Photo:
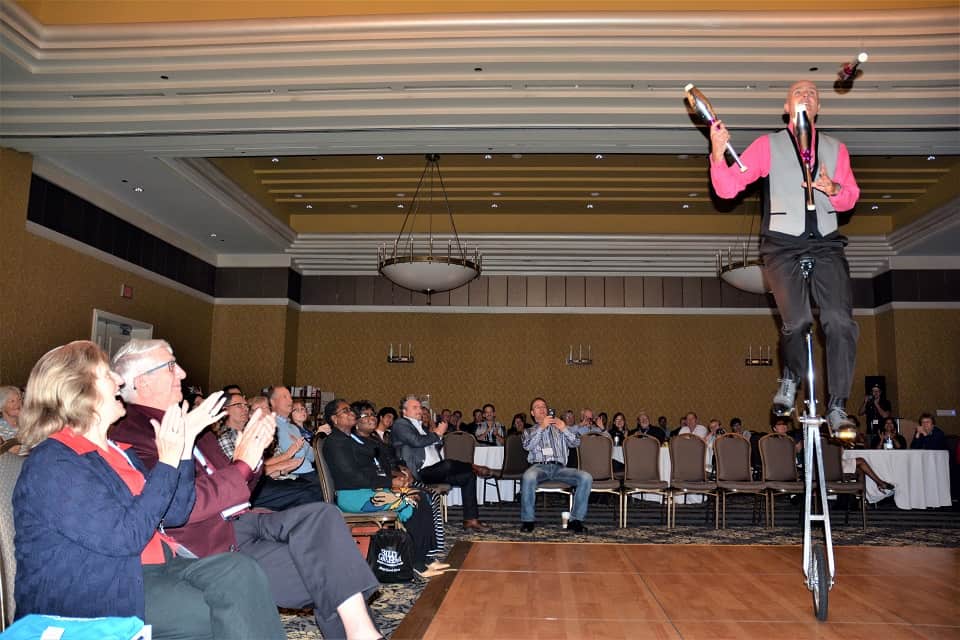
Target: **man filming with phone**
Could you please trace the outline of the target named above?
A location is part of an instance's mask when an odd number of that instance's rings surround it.
[[[528,453],[528,462],[532,465],[524,472],[521,482],[521,531],[532,532],[535,528],[535,499],[537,487],[544,482],[555,481],[566,483],[575,489],[573,505],[567,529],[573,533],[586,534],[588,529],[582,524],[587,514],[589,497],[592,486],[592,476],[585,471],[567,467],[568,449],[580,447],[580,436],[551,410],[543,398],[537,397],[531,403],[530,411],[535,424],[524,430],[522,438],[524,448]]]

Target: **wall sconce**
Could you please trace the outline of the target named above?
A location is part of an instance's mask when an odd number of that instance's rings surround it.
[[[592,347],[588,343],[586,353],[586,357],[584,357],[584,352],[583,345],[579,343],[576,358],[574,349],[571,344],[569,348],[569,353],[566,360],[566,365],[592,365]]]
[[[412,351],[412,344],[408,343],[407,347],[408,347],[406,354],[404,354],[402,342],[398,344],[398,348],[395,352],[394,343],[390,343],[387,359],[387,363],[414,363],[415,361]]]
[[[762,344],[759,348],[759,357],[754,357],[751,344],[748,349],[748,355],[744,362],[745,366],[772,366],[773,362],[771,356],[771,348],[768,344],[765,348]]]

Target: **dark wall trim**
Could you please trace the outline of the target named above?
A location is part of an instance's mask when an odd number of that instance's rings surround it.
[[[206,294],[219,298],[269,299],[286,298],[298,304],[321,306],[411,306],[621,308],[775,308],[772,296],[744,293],[713,277],[683,277],[483,276],[458,290],[428,296],[402,289],[380,276],[304,276],[287,267],[261,268],[218,268],[142,230],[37,175],[32,176],[28,216],[31,221]],[[872,309],[893,302],[933,302],[960,301],[960,270],[901,270],[885,272],[873,278],[853,279],[854,307]]]

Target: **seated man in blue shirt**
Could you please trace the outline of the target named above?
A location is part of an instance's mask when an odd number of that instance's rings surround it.
[[[521,529],[525,532],[532,532],[535,527],[535,497],[537,488],[542,482],[555,481],[567,483],[575,489],[573,506],[567,529],[574,533],[586,534],[587,530],[583,523],[587,514],[589,497],[593,478],[588,472],[566,466],[569,449],[580,447],[580,436],[562,420],[548,413],[548,407],[544,398],[536,397],[531,404],[531,415],[535,424],[524,431],[522,438],[524,448],[528,453],[528,462],[532,465],[524,474],[521,481]]]
[[[278,445],[281,451],[287,451],[292,445],[297,444],[293,458],[302,460],[301,464],[290,473],[297,478],[306,480],[319,483],[318,475],[314,467],[314,453],[312,447],[304,444],[298,427],[290,421],[290,416],[293,406],[293,400],[288,388],[284,386],[275,386],[270,390],[269,399],[271,408],[276,415]]]

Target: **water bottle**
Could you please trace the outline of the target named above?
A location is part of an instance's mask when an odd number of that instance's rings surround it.
[[[894,449],[892,438],[888,435],[886,438],[884,445],[884,449]]]

